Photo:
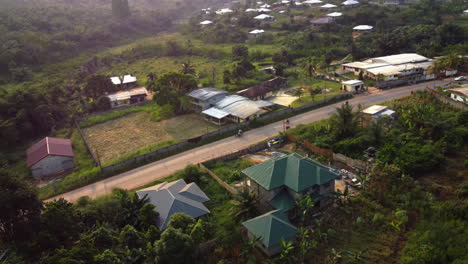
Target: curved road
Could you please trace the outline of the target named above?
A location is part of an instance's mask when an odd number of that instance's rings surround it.
[[[92,198],[109,193],[113,188],[134,189],[154,181],[171,175],[177,171],[182,169],[189,164],[196,164],[246,148],[251,145],[274,136],[278,134],[282,129],[282,120],[262,127],[245,132],[241,138],[234,137],[230,137],[175,155],[166,158],[106,179],[77,189],[49,199],[50,200],[56,199],[62,197],[69,201],[73,202],[82,196],[88,196]],[[427,82],[409,86],[368,94],[358,95],[347,101],[353,105],[358,105],[369,106],[381,102],[401,97],[407,95],[416,90],[421,90],[428,86],[434,86],[433,82]],[[343,102],[339,102],[289,118],[292,127],[302,124],[306,124],[326,118],[334,112]],[[436,86],[447,84],[448,80],[434,82]]]

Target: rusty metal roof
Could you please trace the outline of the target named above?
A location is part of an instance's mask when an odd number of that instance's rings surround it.
[[[27,151],[27,165],[29,168],[49,155],[66,156],[72,157],[74,156],[72,148],[71,141],[68,139],[45,137],[45,138],[36,143],[30,147]]]

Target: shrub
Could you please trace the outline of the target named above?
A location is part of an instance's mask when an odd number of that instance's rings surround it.
[[[151,111],[150,118],[153,122],[154,121],[158,122],[162,120],[167,119],[174,116],[174,107],[171,105],[167,104],[160,107],[158,108],[152,112]]]

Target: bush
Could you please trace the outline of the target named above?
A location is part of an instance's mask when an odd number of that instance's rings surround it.
[[[153,122],[154,121],[158,122],[164,120],[164,119],[168,119],[174,116],[174,107],[171,105],[167,104],[160,107],[158,108],[152,112],[151,111],[150,118]]]

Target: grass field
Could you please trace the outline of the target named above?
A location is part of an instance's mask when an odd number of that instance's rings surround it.
[[[219,129],[219,127],[206,121],[198,115],[192,114],[179,116],[158,122],[151,121],[147,112],[137,112],[103,123],[83,129],[91,149],[98,155],[101,162],[106,164],[121,157],[134,153],[142,149],[157,145],[155,146],[163,147],[183,140],[201,135]],[[155,148],[150,149],[155,151]]]
[[[307,89],[310,87],[312,89],[319,88],[323,90],[327,89],[328,92],[316,95],[314,98],[314,101],[320,101],[342,93],[344,92],[341,89],[341,84],[334,82],[318,79],[302,78],[300,79],[291,81],[290,84],[294,87],[305,87],[303,96],[292,103],[292,107],[296,107],[313,102],[312,98],[309,94]]]

